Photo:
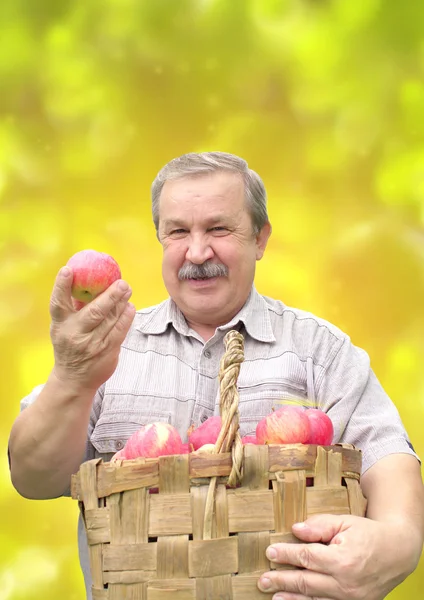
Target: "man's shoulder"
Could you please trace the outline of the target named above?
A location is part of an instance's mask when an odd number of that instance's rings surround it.
[[[314,354],[320,354],[324,351],[332,351],[350,337],[338,327],[326,319],[306,310],[287,305],[280,301],[269,297],[263,296],[270,318],[274,334],[277,340],[284,341],[284,344],[298,349],[299,353]]]
[[[169,301],[169,298],[157,304],[142,308],[136,310],[136,314],[135,318],[140,322],[144,322],[148,320],[156,313],[160,310],[166,307]]]
[[[339,339],[346,337],[346,334],[337,326],[324,318],[306,310],[291,306],[284,305],[282,302],[273,300],[274,304],[270,304],[270,311],[274,312],[276,316],[284,321],[296,323],[298,327],[316,330],[322,328],[328,331],[328,333]],[[268,301],[267,297],[265,300]]]
[[[136,310],[133,322],[122,345],[125,347],[131,346],[135,343],[138,345],[151,334],[155,334],[154,337],[158,338],[167,331],[169,320],[169,299],[157,304],[153,305]]]
[[[170,299],[168,298],[157,304],[142,308],[137,310],[135,316],[134,321],[134,325],[140,329],[142,329],[150,323],[155,322],[162,322],[168,318],[170,313]]]

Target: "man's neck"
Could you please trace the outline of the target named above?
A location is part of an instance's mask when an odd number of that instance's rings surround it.
[[[194,331],[199,334],[202,339],[206,342],[210,339],[212,338],[215,333],[216,329],[216,327],[208,325],[199,325],[188,322],[189,327]]]
[[[248,300],[249,296],[242,305],[233,312],[224,316],[223,314],[221,319],[217,318],[216,312],[210,322],[200,322],[195,318],[190,318],[193,316],[183,312],[180,307],[177,306],[183,315],[188,327],[194,331],[206,342],[213,337],[218,327],[224,326],[231,322],[234,318],[243,308]]]
[[[218,327],[223,326],[230,322],[233,319],[235,315],[227,320],[213,324],[206,324],[194,322],[186,318],[187,323],[190,328],[194,331],[201,336],[202,339],[206,342],[213,337]]]

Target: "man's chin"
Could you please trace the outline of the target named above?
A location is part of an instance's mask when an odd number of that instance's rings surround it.
[[[224,311],[230,300],[227,296],[225,296],[221,293],[219,294],[211,287],[206,286],[202,288],[191,289],[186,293],[182,294],[181,298],[183,309],[182,308],[183,313],[187,311],[193,316],[196,312],[200,318],[201,317],[209,314],[213,316]]]

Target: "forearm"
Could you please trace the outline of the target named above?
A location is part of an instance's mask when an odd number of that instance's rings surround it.
[[[368,501],[367,510],[367,517],[377,521],[385,522],[407,540],[407,548],[412,562],[418,561],[421,554],[424,536],[424,492],[419,463],[414,457],[406,454],[392,454],[380,460],[363,475],[361,483],[364,494]]]
[[[60,496],[69,486],[71,475],[77,471],[83,459],[85,451],[88,425],[92,402],[95,392],[63,384],[52,373],[37,399],[18,416],[12,428],[9,441],[9,448],[11,464],[11,477],[13,485],[22,496],[34,499],[44,499]]]

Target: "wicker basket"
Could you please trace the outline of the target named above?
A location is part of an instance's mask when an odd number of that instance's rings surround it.
[[[225,338],[226,350],[221,362],[220,376],[222,428],[215,454],[195,454],[120,461],[104,463],[100,458],[82,464],[78,473],[72,476],[71,496],[78,501],[84,520],[89,548],[93,600],[240,600],[270,597],[257,589],[259,574],[271,569],[293,568],[272,563],[264,555],[269,543],[299,541],[291,534],[291,526],[313,514],[321,513],[365,515],[366,503],[360,487],[361,453],[350,445],[321,446],[296,444],[289,445],[242,446],[238,430],[238,398],[236,383],[243,356],[243,337],[232,330]],[[158,493],[150,493],[150,488],[158,488]]]

